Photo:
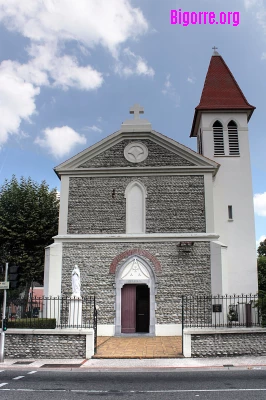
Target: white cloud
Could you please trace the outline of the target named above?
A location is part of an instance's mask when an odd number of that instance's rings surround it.
[[[261,0],[244,0],[244,4],[246,9],[249,9],[257,5],[260,5],[261,4]]]
[[[98,133],[102,133],[102,129],[101,129],[95,125],[91,126],[87,126],[82,129],[88,131],[93,131]]]
[[[189,72],[190,70],[189,75],[187,79],[187,83],[188,82],[192,84],[194,84],[196,81],[196,77],[194,75],[193,71],[191,67],[189,67]]]
[[[103,82],[102,74],[95,70],[90,66],[83,67],[79,66],[75,57],[66,55],[62,56],[58,56],[58,49],[54,43],[48,43],[44,45],[33,45],[28,49],[29,53],[33,58],[29,63],[34,70],[41,71],[48,76],[47,81],[42,84],[49,84],[66,89],[73,87],[83,90],[93,90],[99,88]]]
[[[35,97],[39,92],[41,86],[52,86],[64,89],[73,88],[84,90],[93,90],[99,88],[103,83],[103,75],[90,65],[80,66],[76,57],[63,53],[67,42],[75,43],[78,51],[84,56],[90,56],[90,49],[100,45],[109,51],[119,64],[121,45],[129,39],[135,39],[144,34],[148,31],[148,23],[139,8],[132,6],[130,0],[0,0],[0,19],[8,30],[18,32],[31,41],[28,48],[29,60],[24,65],[14,61],[6,61],[1,64],[1,79],[5,81],[0,86],[0,93],[1,105],[0,112],[3,116],[0,129],[0,144],[5,142],[10,134],[18,132],[20,124],[23,119],[29,119],[35,110]],[[153,76],[154,72],[141,57],[133,54],[134,61],[127,67],[121,67],[121,74],[128,75],[132,74]],[[5,101],[6,97],[10,97],[10,101]],[[11,81],[8,89],[7,81]],[[21,97],[16,93],[22,93]],[[20,102],[22,97],[24,103]],[[7,75],[3,70],[8,71]]]
[[[71,128],[67,126],[61,127],[56,127],[52,129],[46,128],[43,132],[44,136],[43,138],[39,137],[36,138],[35,143],[47,149],[49,153],[58,158],[62,157],[66,155],[77,145],[82,144],[86,144],[86,138],[75,131]]]
[[[18,134],[21,120],[28,120],[34,113],[36,108],[35,105],[35,98],[39,93],[39,88],[35,88],[31,83],[27,82],[16,73],[13,63],[9,61],[4,61],[0,66],[0,116],[1,120],[0,127],[0,146],[6,142],[8,138],[8,134]]]
[[[265,234],[264,236],[263,234],[256,242],[256,248],[258,248],[261,242],[263,242],[266,238]]]
[[[124,48],[122,56],[123,54],[125,61],[121,62],[122,61],[117,61],[115,68],[115,72],[122,76],[128,77],[134,75],[142,75],[152,77],[156,74],[152,67],[149,67],[147,63],[141,56],[137,55],[128,48]]]
[[[52,40],[56,37],[58,41],[76,41],[85,46],[92,48],[97,45],[105,46],[115,57],[120,45],[130,38],[135,38],[147,32],[148,28],[148,24],[140,9],[132,6],[129,0],[22,0],[0,0],[0,18],[5,24],[8,29],[18,31],[24,36],[35,42],[48,42]]]
[[[262,216],[266,217],[266,192],[259,194],[255,194],[253,199],[254,203],[254,208],[255,212],[258,216]]]
[[[166,77],[166,78],[162,92],[165,96],[169,97],[174,103],[175,107],[179,107],[180,103],[180,97],[177,93],[171,82],[170,78],[171,78],[170,74],[169,73]]]
[[[247,11],[248,12],[250,13],[252,10],[253,15],[256,19],[259,25],[262,27],[264,34],[266,34],[266,7],[263,0],[244,0],[244,4]],[[262,57],[263,59],[263,54]]]

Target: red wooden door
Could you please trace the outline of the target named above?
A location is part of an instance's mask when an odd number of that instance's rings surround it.
[[[121,333],[135,333],[136,331],[136,285],[124,285],[122,289],[121,290]]]

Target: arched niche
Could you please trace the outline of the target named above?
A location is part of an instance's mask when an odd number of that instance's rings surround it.
[[[125,192],[126,204],[126,233],[145,233],[146,223],[146,202],[147,192],[145,187],[140,181],[136,180],[129,183],[127,187]]]

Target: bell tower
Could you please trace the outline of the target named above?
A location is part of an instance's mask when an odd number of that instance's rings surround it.
[[[197,137],[198,152],[220,164],[220,168],[213,180],[214,224],[215,233],[220,235],[219,242],[212,244],[212,277],[214,294],[254,294],[258,291],[257,280],[257,271],[255,229],[252,184],[248,130],[248,123],[253,113],[255,107],[249,104],[230,70],[221,56],[214,47],[214,53],[211,58],[202,93],[199,105],[196,107],[190,136]],[[217,252],[220,252],[220,261],[218,261]]]

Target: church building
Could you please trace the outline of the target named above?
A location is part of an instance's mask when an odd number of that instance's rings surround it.
[[[71,295],[71,274],[75,264],[79,266],[81,281],[81,297],[95,294],[98,308],[98,334],[107,336],[140,333],[162,336],[178,335],[181,331],[181,295],[194,296],[257,293],[256,249],[252,185],[248,131],[248,124],[255,107],[249,104],[228,67],[221,56],[215,51],[211,59],[200,101],[195,110],[190,137],[197,140],[197,152],[154,130],[149,121],[140,117],[144,110],[137,104],[129,110],[134,117],[125,121],[119,130],[56,167],[55,171],[61,181],[60,200],[59,231],[52,244],[45,251],[44,296]]]

